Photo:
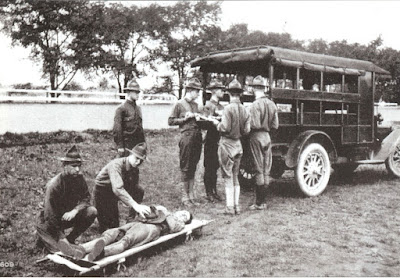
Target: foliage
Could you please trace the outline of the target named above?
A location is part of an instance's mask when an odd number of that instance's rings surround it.
[[[30,47],[31,51],[31,55],[34,60],[42,62],[42,69],[44,76],[48,78],[50,82],[50,86],[52,90],[63,89],[72,79],[79,70],[85,70],[93,66],[93,59],[91,59],[97,41],[91,35],[90,28],[95,28],[99,21],[97,17],[99,13],[95,10],[96,5],[89,5],[88,1],[84,0],[74,1],[51,1],[47,0],[41,1],[23,0],[17,1],[7,0],[2,3],[1,13],[3,17],[4,26],[3,31],[10,35],[14,44],[19,44],[25,47]]]
[[[46,89],[46,86],[36,86],[29,82],[28,83],[24,83],[14,84],[12,87],[15,89],[28,89],[35,90]]]
[[[71,91],[83,91],[83,87],[78,83],[75,81],[71,81],[71,82],[67,84],[64,88],[64,90]]]
[[[191,60],[214,49],[218,41],[215,37],[220,33],[220,29],[217,25],[221,10],[219,2],[213,3],[209,3],[205,1],[193,2],[177,2],[174,6],[167,7],[168,15],[168,21],[171,31],[161,37],[162,43],[159,47],[151,52],[153,56],[160,59],[164,62],[167,62],[172,70],[176,71],[179,79],[179,98],[182,98],[182,93],[184,81],[188,75],[190,68],[189,64]]]
[[[150,41],[156,40],[162,35],[169,31],[168,26],[165,22],[165,9],[157,4],[152,4],[146,7],[137,7],[133,5],[129,7],[119,4],[114,3],[104,8],[104,17],[101,27],[96,32],[101,39],[103,44],[102,49],[104,50],[101,57],[101,67],[106,71],[112,71],[118,83],[119,91],[122,92],[122,90],[133,77],[138,77],[142,74],[137,65],[144,57],[148,50]]]

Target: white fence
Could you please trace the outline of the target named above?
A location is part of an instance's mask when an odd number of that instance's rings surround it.
[[[7,90],[0,92],[0,135],[9,132],[17,133],[38,132],[48,132],[62,130],[81,131],[89,129],[93,129],[108,130],[112,129],[115,110],[119,104],[125,100],[119,98],[126,95],[110,92],[88,92],[66,91],[32,90]],[[175,99],[167,100],[160,97],[152,100],[146,100],[141,104],[152,104],[150,105],[142,105],[143,121],[143,125],[145,129],[156,129],[169,128],[167,121]],[[53,98],[51,94],[59,95]]]

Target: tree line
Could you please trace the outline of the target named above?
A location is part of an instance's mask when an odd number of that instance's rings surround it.
[[[0,4],[0,20],[3,32],[11,37],[13,44],[31,48],[31,59],[41,64],[43,76],[49,81],[51,90],[65,90],[79,71],[89,77],[96,72],[111,73],[115,78],[120,92],[134,76],[143,77],[148,69],[156,69],[157,65],[166,64],[179,76],[179,97],[181,97],[184,82],[190,70],[190,61],[211,51],[258,45],[268,45],[323,54],[367,60],[391,72],[391,78],[378,80],[376,99],[382,98],[386,101],[400,102],[400,52],[392,48],[383,47],[383,39],[379,36],[366,45],[355,43],[351,44],[344,40],[329,43],[321,39],[303,41],[293,39],[290,34],[269,32],[265,30],[249,30],[247,24],[234,24],[227,31],[220,28],[221,2],[192,1],[181,1],[165,6],[155,3],[144,6],[133,4],[82,0],[76,1],[28,0],[3,0]]]

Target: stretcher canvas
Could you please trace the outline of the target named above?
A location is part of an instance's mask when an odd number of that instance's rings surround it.
[[[110,264],[124,260],[124,258],[131,256],[149,248],[177,237],[184,234],[189,235],[193,232],[193,230],[199,229],[211,222],[213,220],[203,220],[193,219],[191,223],[186,225],[182,231],[175,233],[162,236],[156,240],[143,245],[131,248],[119,254],[102,258],[99,260],[92,262],[85,260],[85,258],[79,261],[75,261],[59,252],[52,254],[48,254],[46,258],[58,264],[62,264],[73,270],[77,271],[81,275],[101,269]]]

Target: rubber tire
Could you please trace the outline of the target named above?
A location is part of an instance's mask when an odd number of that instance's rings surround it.
[[[331,166],[328,154],[323,146],[317,143],[311,143],[305,147],[302,151],[297,165],[295,171],[295,175],[296,181],[299,187],[303,194],[309,197],[317,196],[321,194],[326,188],[328,184],[330,176]],[[308,161],[315,153],[318,157],[318,162],[322,163],[321,174],[319,178],[317,176],[317,185],[309,185],[308,182],[311,183],[311,180],[306,181],[304,177],[304,169],[307,165],[309,161]]]
[[[247,173],[244,169],[240,169],[238,176],[239,183],[241,187],[244,191],[250,191],[254,189],[255,183],[255,178],[254,174]]]
[[[395,149],[389,156],[386,160],[385,162],[386,168],[390,175],[397,178],[400,178],[400,142],[398,142]]]

